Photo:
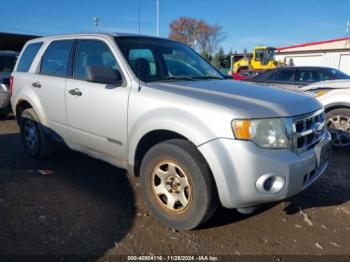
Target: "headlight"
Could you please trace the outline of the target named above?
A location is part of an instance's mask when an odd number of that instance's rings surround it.
[[[330,91],[331,90],[315,90],[311,91],[307,92],[307,93],[316,98],[324,95]]]
[[[232,127],[236,138],[242,140],[249,140],[253,142],[257,145],[263,148],[281,149],[288,147],[288,140],[285,129],[284,125],[283,120],[278,118],[268,119],[244,120],[234,120],[232,123]]]

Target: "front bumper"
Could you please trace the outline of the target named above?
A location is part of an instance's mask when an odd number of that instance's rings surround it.
[[[322,146],[329,146],[331,142],[331,136],[327,131],[325,136],[321,142],[313,148],[303,153],[297,154],[287,149],[279,150],[269,150],[261,148],[251,142],[222,138],[211,141],[198,147],[210,166],[212,172],[217,186],[220,200],[223,206],[227,208],[239,208],[248,207],[264,203],[278,201],[294,195],[298,193],[313,183],[317,178],[321,176],[328,166],[328,161],[318,168],[317,164],[319,160],[319,151]],[[273,193],[261,192],[257,187],[257,180],[263,176],[274,174],[285,178],[285,185],[279,192]]]

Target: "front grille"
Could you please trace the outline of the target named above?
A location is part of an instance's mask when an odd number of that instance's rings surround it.
[[[296,117],[293,121],[294,141],[293,141],[296,151],[301,152],[306,151],[322,139],[326,131],[326,122],[324,110],[302,116],[300,117]]]

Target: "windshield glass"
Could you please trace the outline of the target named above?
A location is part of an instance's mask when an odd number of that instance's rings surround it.
[[[273,48],[263,48],[261,49],[256,49],[255,52],[255,60],[258,61],[262,62],[264,64],[268,64],[269,61],[273,60],[275,53],[275,49]]]
[[[327,69],[330,74],[334,76],[333,80],[334,79],[350,79],[350,76],[336,69],[330,69],[332,68],[328,69]]]
[[[217,71],[193,50],[185,45],[180,43],[168,40],[144,37],[116,37],[115,40],[124,57],[137,77],[144,82],[167,81],[190,81],[199,80],[224,79],[221,74]]]

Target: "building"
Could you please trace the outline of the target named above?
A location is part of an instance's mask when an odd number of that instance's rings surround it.
[[[275,59],[278,61],[284,62],[288,65],[289,64],[293,64],[296,66],[322,66],[334,68],[338,69],[350,75],[350,37],[342,38],[324,41],[308,43],[297,45],[280,48],[276,49]]]
[[[16,51],[19,52],[27,41],[31,40],[31,39],[39,37],[39,36],[30,35],[18,34],[8,33],[0,32],[0,50]]]

